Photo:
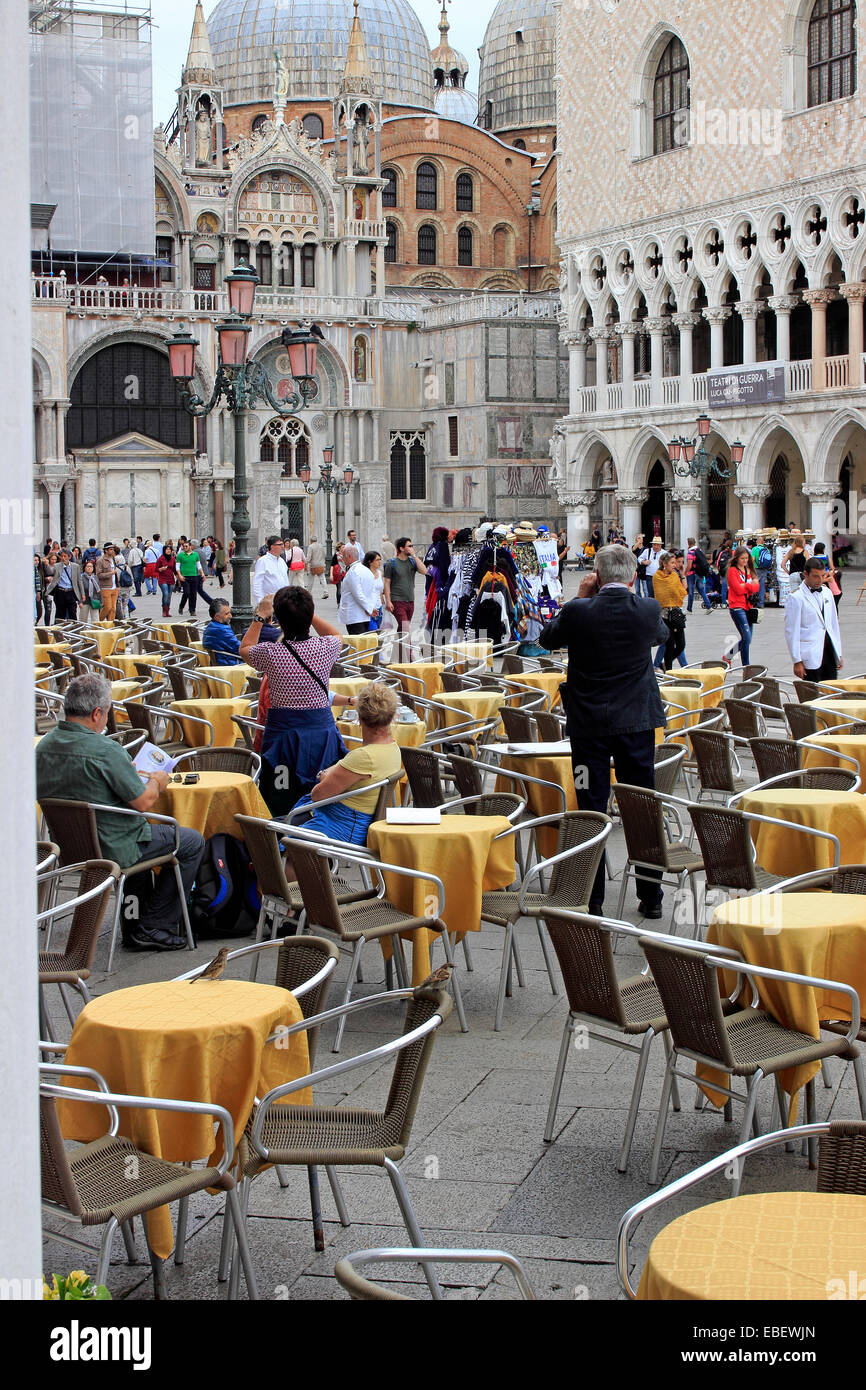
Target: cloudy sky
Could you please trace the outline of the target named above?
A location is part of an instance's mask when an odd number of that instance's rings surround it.
[[[153,29],[154,122],[167,122],[176,102],[176,89],[187,50],[196,0],[152,0]],[[478,50],[489,18],[495,7],[495,0],[458,0],[454,7],[449,6],[451,21],[450,39],[453,45],[463,52],[470,64],[470,74],[467,85],[477,92],[478,76]],[[438,42],[438,23],[440,11],[438,0],[409,0],[419,16],[432,43]],[[205,17],[215,8],[216,0],[204,0]],[[348,11],[351,4],[346,0]]]

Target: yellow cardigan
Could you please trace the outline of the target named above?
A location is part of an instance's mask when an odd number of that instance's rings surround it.
[[[687,595],[687,587],[678,573],[675,571],[668,575],[657,572],[653,578],[653,588],[654,596],[662,608],[681,607]]]

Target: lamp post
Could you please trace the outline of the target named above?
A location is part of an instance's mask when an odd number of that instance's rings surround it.
[[[302,465],[299,474],[306,493],[312,497],[320,491],[324,493],[326,506],[326,552],[329,564],[332,551],[331,496],[346,496],[351,488],[355,479],[354,471],[350,464],[343,469],[343,482],[333,475],[333,446],[325,446],[323,450],[323,462],[320,466],[320,478],[314,486],[310,486],[311,472],[309,463]]]
[[[219,361],[212,396],[207,402],[192,392],[190,384],[195,372],[198,341],[182,329],[167,342],[172,376],[180,386],[183,407],[194,417],[207,416],[223,398],[234,421],[234,462],[232,532],[235,542],[233,593],[233,626],[241,633],[251,621],[250,571],[252,563],[247,548],[250,525],[246,463],[247,418],[250,410],[262,399],[280,416],[290,416],[307,407],[319,392],[316,380],[317,346],[323,335],[315,325],[309,331],[284,329],[280,339],[287,351],[296,390],[283,402],[275,397],[265,368],[260,362],[248,361],[246,356],[258,276],[251,266],[241,263],[226,277],[230,314],[215,325],[219,344]]]
[[[734,466],[738,467],[743,459],[744,445],[738,440],[730,446],[732,467],[727,467],[718,456],[709,455],[704,444],[712,426],[709,415],[701,414],[697,421],[697,438],[688,439],[682,436],[673,438],[668,445],[669,461],[678,477],[699,479],[701,495],[700,528],[701,532],[701,544],[707,543],[709,538],[709,506],[708,487],[709,477],[714,476],[726,480],[734,476]]]

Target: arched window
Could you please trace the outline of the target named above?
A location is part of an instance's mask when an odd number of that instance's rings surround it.
[[[435,210],[437,206],[437,172],[435,166],[427,161],[418,165],[416,176],[416,207],[420,209],[430,209]]]
[[[505,267],[507,263],[507,253],[508,243],[507,228],[500,226],[494,229],[493,240],[493,264],[497,267]]]
[[[418,265],[435,265],[437,261],[437,236],[435,227],[429,224],[423,224],[418,231]]]
[[[456,210],[460,212],[472,212],[474,208],[474,193],[472,176],[465,172],[457,175],[456,186]]]
[[[263,114],[259,114],[253,119],[251,127],[252,132],[254,135],[259,133],[262,129],[266,121],[269,119],[267,115]]]
[[[307,135],[313,138],[321,140],[324,136],[324,125],[321,116],[316,113],[307,113],[302,120],[302,126]]]
[[[353,350],[353,377],[356,382],[366,382],[368,378],[368,360],[369,346],[367,338],[363,335],[359,335],[355,340]]]
[[[193,444],[193,420],[182,406],[169,369],[168,357],[150,346],[134,343],[117,343],[104,348],[84,363],[74,380],[70,392],[71,404],[66,423],[67,448],[89,449],[128,433],[139,433],[172,449],[190,449]],[[133,380],[139,386],[136,395],[131,398],[129,388]]]
[[[391,221],[386,221],[386,234],[387,238],[384,258],[386,263],[396,263],[397,259],[397,227],[395,223]]]
[[[260,434],[259,457],[262,462],[279,462],[281,475],[285,477],[299,477],[302,468],[310,463],[310,442],[305,426],[295,417],[273,418],[264,427]]]
[[[471,228],[463,226],[458,229],[458,266],[471,266],[473,263],[473,234]]]
[[[808,44],[808,106],[812,107],[852,95],[856,86],[856,0],[816,0],[809,23]]]
[[[392,500],[407,500],[407,453],[405,444],[398,438],[393,438],[392,442],[390,460],[390,490]]]
[[[382,206],[388,208],[395,208],[397,205],[397,175],[395,170],[387,168],[382,170],[382,177],[385,181],[385,185],[382,191]]]
[[[513,148],[518,149],[524,151],[526,150],[526,144],[524,140],[520,138],[518,138],[513,141]]]
[[[492,129],[493,123],[493,102],[489,100],[485,102],[484,119],[484,127],[489,130]]]
[[[315,265],[316,247],[314,243],[307,242],[302,246],[301,257],[301,283],[303,288],[311,288],[315,286]]]
[[[679,38],[672,37],[661,56],[656,71],[653,90],[653,153],[658,154],[686,145],[689,137],[687,114],[690,106],[689,80],[690,74],[689,63],[685,48]]]
[[[237,239],[234,243],[234,264],[236,266],[242,263],[246,264],[250,264],[250,244],[248,240],[244,239]]]
[[[279,278],[279,287],[294,287],[294,244],[288,241],[283,241],[280,246],[278,254]]]
[[[256,250],[256,267],[260,282],[263,288],[268,289],[272,284],[272,247],[270,241],[262,240],[257,243]]]
[[[426,441],[423,431],[410,432],[394,431],[391,435],[390,476],[392,500],[425,500],[427,493],[426,470]]]

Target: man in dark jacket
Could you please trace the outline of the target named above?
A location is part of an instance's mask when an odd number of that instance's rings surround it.
[[[548,650],[568,647],[568,675],[561,689],[571,747],[579,809],[605,812],[609,801],[611,758],[618,782],[654,788],[655,729],[664,727],[666,722],[653,668],[653,653],[670,635],[657,600],[637,598],[633,592],[638,563],[630,549],[616,545],[603,547],[595,557],[595,571],[582,582],[578,598],[567,603],[539,637],[540,644]],[[640,912],[646,917],[660,919],[662,892],[656,877],[644,876],[636,879]],[[605,885],[605,863],[601,861],[589,903],[591,914],[602,915]]]

